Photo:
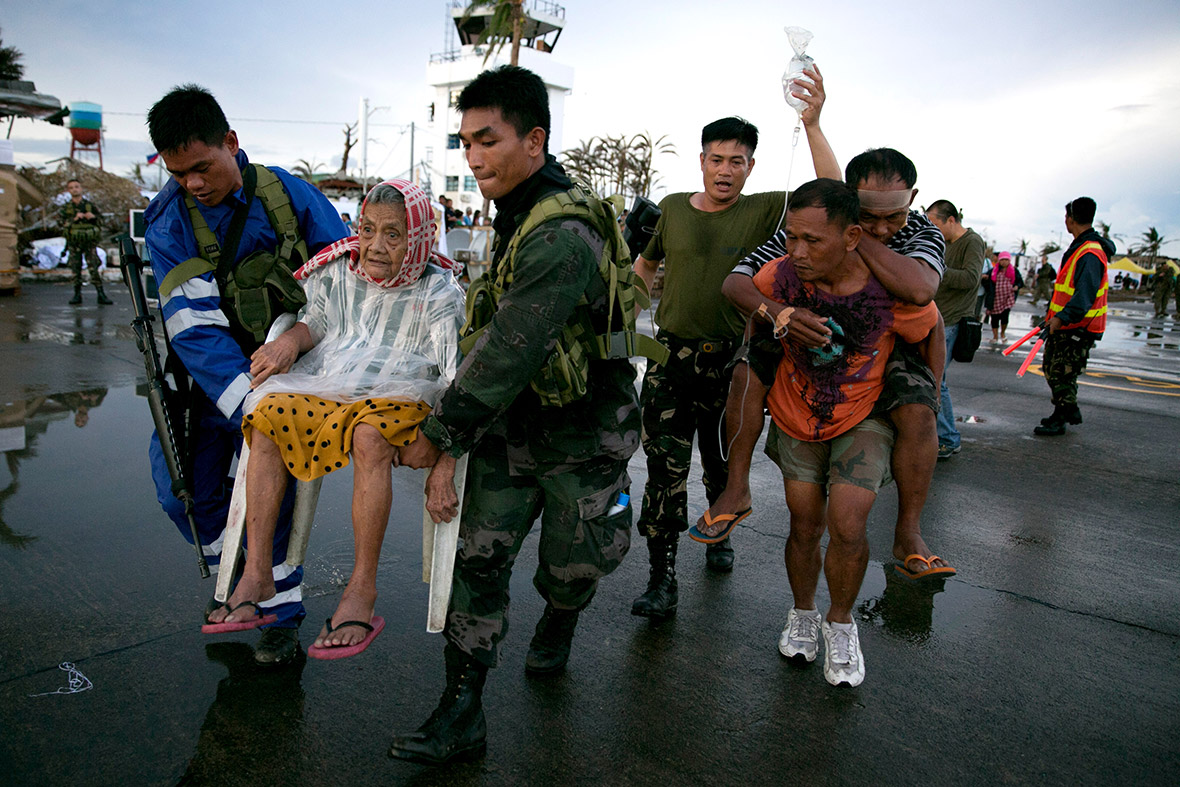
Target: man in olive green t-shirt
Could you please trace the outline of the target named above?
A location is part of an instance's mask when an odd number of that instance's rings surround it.
[[[643,446],[647,457],[648,475],[638,527],[647,540],[651,570],[647,591],[633,603],[632,614],[661,618],[675,611],[678,597],[674,566],[679,534],[687,528],[687,486],[694,434],[701,454],[706,495],[710,505],[725,487],[727,465],[722,457],[721,432],[729,383],[728,364],[741,341],[746,319],[721,294],[721,285],[736,263],[772,236],[781,223],[786,197],[782,191],[743,195],[742,189],[753,168],[758,129],[743,119],[730,117],[707,124],[702,133],[703,192],[671,194],[663,200],[655,234],[635,263],[635,270],[650,289],[660,261],[665,265],[664,289],[655,317],[659,338],[672,352],[666,364],[648,364],[642,387]],[[727,539],[708,546],[707,563],[714,570],[731,571],[734,553]]]
[[[926,209],[926,215],[948,242],[944,258],[946,269],[934,299],[945,323],[946,357],[941,383],[940,408],[936,418],[939,444],[939,459],[947,459],[960,450],[962,437],[956,427],[951,398],[946,380],[952,356],[952,349],[958,336],[960,320],[975,316],[976,294],[986,254],[986,246],[981,236],[961,224],[962,215],[949,200],[937,200]]]

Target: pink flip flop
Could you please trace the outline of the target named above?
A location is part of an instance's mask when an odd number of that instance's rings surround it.
[[[346,626],[356,626],[368,630],[368,634],[359,642],[349,646],[330,646],[320,647],[313,645],[308,648],[307,655],[312,658],[323,660],[332,660],[350,657],[363,652],[381,632],[386,624],[384,618],[374,615],[371,620],[371,625],[360,621],[346,621],[333,628],[330,617],[326,622],[328,635]]]
[[[251,606],[255,609],[256,615],[252,620],[235,622],[207,623],[201,626],[202,633],[210,634],[242,631],[254,629],[277,621],[277,614],[264,614],[260,606],[255,601],[245,601],[234,607],[226,606],[231,614],[246,606]]]

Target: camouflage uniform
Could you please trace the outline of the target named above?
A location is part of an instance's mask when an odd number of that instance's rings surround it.
[[[65,233],[67,241],[68,261],[74,275],[73,281],[75,289],[82,287],[82,266],[84,256],[89,270],[91,283],[95,286],[101,288],[102,282],[99,272],[100,261],[96,249],[101,230],[99,226],[101,215],[96,206],[86,198],[77,203],[69,199],[60,210],[59,221]],[[94,213],[95,219],[76,219],[76,213]]]
[[[1155,306],[1155,317],[1161,317],[1166,316],[1169,297],[1175,287],[1175,276],[1170,266],[1165,263],[1157,265],[1153,281],[1153,298]],[[1177,296],[1178,310],[1180,310],[1180,290],[1177,290]]]
[[[518,247],[512,280],[499,299],[494,317],[462,362],[455,382],[447,389],[421,430],[434,444],[453,455],[470,454],[452,596],[445,632],[448,641],[487,666],[496,666],[507,629],[508,590],[512,564],[533,522],[540,516],[539,564],[533,583],[550,604],[559,609],[581,610],[591,602],[599,579],[617,568],[630,544],[631,506],[608,516],[620,493],[629,489],[628,460],[638,447],[640,424],[634,368],[628,360],[591,361],[586,395],[561,407],[543,406],[529,384],[548,356],[582,296],[586,296],[593,320],[605,326],[608,294],[597,267],[606,241],[582,219],[556,218],[537,227]],[[508,241],[533,205],[549,194],[569,188],[571,183],[551,156],[543,168],[497,202],[495,267],[503,263]]]
[[[1055,406],[1077,405],[1077,380],[1087,364],[1089,352],[1095,343],[1097,336],[1086,331],[1070,330],[1051,333],[1045,342],[1042,368],[1046,381],[1051,390],[1051,400]]]
[[[1037,301],[1042,299],[1047,302],[1050,300],[1056,276],[1056,272],[1050,264],[1044,263],[1037,270],[1033,295],[1032,304],[1035,305]]]
[[[637,527],[647,539],[669,532],[681,532],[687,529],[687,482],[691,466],[693,434],[698,435],[706,498],[710,506],[725,488],[727,465],[722,458],[719,430],[719,413],[724,413],[729,386],[735,342],[683,340],[661,329],[656,338],[669,347],[671,356],[666,364],[649,363],[643,381],[642,395],[643,447],[648,457],[658,457],[660,461],[649,461],[641,516]]]

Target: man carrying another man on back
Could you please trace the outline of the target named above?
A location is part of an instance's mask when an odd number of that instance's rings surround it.
[[[879,282],[898,300],[917,305],[926,305],[934,297],[942,277],[945,242],[935,226],[924,215],[910,208],[916,196],[916,169],[909,159],[892,148],[877,148],[854,157],[846,168],[845,181],[858,190],[860,232],[857,251]],[[885,390],[876,405],[878,413],[887,413],[898,432],[892,455],[892,473],[898,484],[898,513],[893,550],[899,572],[910,578],[953,575],[956,571],[928,548],[920,532],[920,519],[937,459],[936,419],[939,404],[936,378],[914,349],[902,343],[895,348],[885,371]],[[727,486],[711,508],[714,520],[750,506],[749,465],[763,423],[762,406],[780,351],[774,343],[767,344],[763,334],[752,339],[747,356],[734,369],[727,409],[727,422],[734,426]],[[772,324],[779,311],[751,282],[762,265],[786,253],[785,231],[780,231],[769,241],[743,260],[725,281],[722,292],[744,312],[755,316],[760,325]],[[839,168],[819,125],[819,112],[826,96],[819,69],[806,73],[816,84],[807,87],[809,94],[795,93],[810,105],[802,115],[818,176],[839,179]],[[790,340],[806,347],[825,347],[834,335],[821,318],[803,307],[791,314],[789,326],[781,326]],[[713,535],[716,529],[703,520],[696,527],[704,535]],[[944,361],[939,350],[938,367]]]
[[[765,451],[782,470],[790,521],[784,558],[794,601],[779,646],[784,656],[815,660],[821,629],[825,645],[824,675],[830,684],[857,686],[864,680],[864,664],[852,610],[866,570],[869,551],[864,528],[878,489],[888,481],[894,430],[884,414],[874,407],[884,388],[885,372],[895,336],[913,344],[936,377],[942,373],[942,346],[937,309],[930,303],[921,308],[892,297],[858,251],[861,232],[857,194],[851,186],[832,179],[817,179],[798,188],[790,198],[786,236],[787,255],[764,265],[753,280],[759,292],[772,301],[775,323],[787,325],[795,310],[806,308],[832,332],[829,343],[815,348],[782,339],[784,352],[767,399],[772,418]],[[825,617],[817,610],[815,594],[822,564],[832,602]],[[826,555],[821,555],[821,538],[826,528],[830,538]]]

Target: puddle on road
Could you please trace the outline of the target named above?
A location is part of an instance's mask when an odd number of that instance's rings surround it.
[[[858,619],[865,624],[876,627],[892,637],[914,645],[926,644],[939,636],[938,632],[946,632],[954,629],[957,621],[984,603],[983,591],[966,584],[949,579],[928,578],[917,581],[906,579],[894,567],[894,563],[878,564],[872,563],[865,577],[862,594],[869,597],[858,603],[855,611]]]

